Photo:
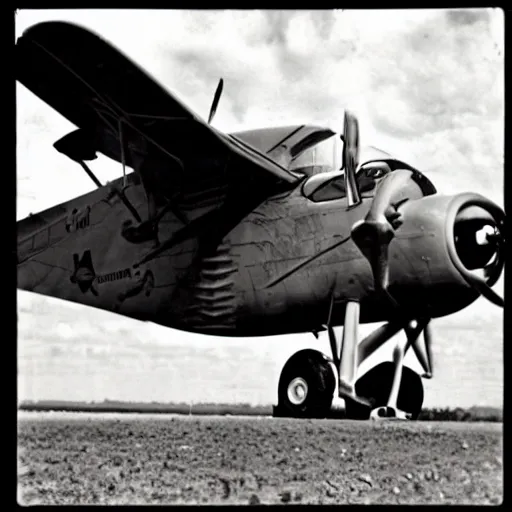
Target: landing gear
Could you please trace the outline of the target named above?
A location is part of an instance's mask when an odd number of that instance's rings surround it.
[[[331,408],[335,386],[335,378],[331,363],[321,352],[307,348],[292,355],[283,368],[279,382],[278,391],[278,405],[274,411],[274,416],[301,418],[324,418],[328,416]]]
[[[334,328],[333,313],[336,281],[332,284],[330,305],[326,327],[328,335],[338,383],[338,397],[344,400],[348,415],[352,417],[413,419],[419,415],[423,399],[423,389],[420,377],[403,366],[404,355],[411,346],[423,368],[425,378],[432,378],[432,360],[430,348],[429,310],[411,312],[407,306],[399,303],[390,291],[389,258],[389,246],[403,222],[402,213],[399,209],[408,198],[397,200],[399,192],[412,177],[411,170],[397,169],[384,177],[375,193],[366,216],[354,224],[351,230],[351,238],[369,264],[372,272],[375,299],[386,311],[390,321],[359,342],[360,306],[357,294],[346,299],[342,339],[336,336]],[[344,139],[343,160],[345,167],[345,187],[347,191],[347,208],[353,208],[361,203],[360,191],[355,177],[359,164],[359,134],[357,118],[346,111],[344,121]],[[301,374],[295,374],[290,366],[279,390],[280,401],[286,402],[288,409],[301,411],[310,401],[309,382],[304,377],[308,370],[301,368]],[[361,362],[402,329],[407,339],[405,344],[398,342],[393,352],[393,362],[379,366],[357,381],[357,371]],[[422,332],[425,343],[424,349],[419,343],[418,338]],[[322,407],[331,400],[322,394]]]
[[[370,370],[358,380],[355,385],[356,393],[369,399],[372,409],[360,405],[352,401],[346,401],[346,415],[348,419],[366,420],[371,417],[376,419],[380,418],[417,419],[421,411],[424,397],[423,384],[420,375],[404,365],[402,369],[402,375],[399,389],[396,409],[387,405],[394,378],[395,366],[393,362],[387,361],[376,366]],[[401,417],[400,412],[405,413],[405,418]]]
[[[357,303],[347,303],[342,340],[340,344],[331,322],[331,312],[326,326],[332,351],[332,359],[314,350],[304,350],[291,357],[284,367],[279,384],[279,404],[274,411],[274,416],[303,417],[330,417],[334,390],[338,379],[338,396],[344,400],[346,417],[350,419],[417,419],[421,411],[424,393],[421,378],[432,378],[432,363],[430,351],[430,332],[428,319],[421,319],[405,324],[401,321],[392,321],[378,328],[359,343],[357,332],[359,309]],[[382,363],[366,373],[363,377],[356,379],[358,365],[403,328],[407,341],[398,340],[393,351],[393,361]],[[402,364],[407,350],[412,347],[424,371],[422,376]],[[418,337],[423,332],[425,347],[421,346]]]

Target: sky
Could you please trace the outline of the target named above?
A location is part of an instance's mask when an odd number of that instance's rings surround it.
[[[18,10],[15,21],[17,38],[30,25],[47,20],[66,20],[90,28],[119,48],[200,116],[206,119],[219,77],[224,79],[224,90],[213,124],[225,132],[261,127],[306,123],[324,124],[340,132],[344,110],[348,108],[359,116],[362,143],[375,145],[404,159],[426,174],[442,193],[480,192],[503,206],[504,84],[504,56],[503,13],[500,9],[454,10],[407,10],[258,11],[88,10]],[[243,340],[228,340],[185,334],[90,308],[18,291],[19,398],[175,400],[204,400],[272,402],[280,367],[295,350],[315,343],[328,344],[323,336],[317,343],[311,335]],[[481,298],[462,312],[433,322],[437,376],[426,384],[426,403],[446,405],[501,405],[503,381],[503,313]],[[18,83],[17,92],[17,219],[89,191],[94,187],[83,171],[54,149],[52,144],[75,127]],[[100,156],[91,166],[102,182],[121,176],[120,165]],[[363,326],[363,335],[376,326]],[[496,290],[503,292],[502,280]]]

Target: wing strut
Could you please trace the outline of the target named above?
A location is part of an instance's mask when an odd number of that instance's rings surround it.
[[[78,162],[87,174],[96,185],[100,189],[103,185],[89,168],[83,160],[79,160]]]
[[[66,135],[61,139],[54,143],[55,149],[80,165],[99,189],[103,186],[102,184],[87,165],[84,160],[93,160],[97,158],[94,147],[90,139],[84,131],[79,129]],[[141,222],[141,217],[133,206],[124,194],[124,189],[126,186],[126,174],[124,173],[124,185],[121,191],[114,188],[112,193],[118,195],[121,200],[133,216],[137,222]],[[123,151],[123,170],[125,172],[125,160]],[[124,150],[124,143],[122,147]]]
[[[125,147],[123,133],[123,127],[122,120],[120,117],[118,123],[119,130],[120,148],[123,173],[123,189],[125,189],[127,184],[126,179],[126,166],[125,151]]]

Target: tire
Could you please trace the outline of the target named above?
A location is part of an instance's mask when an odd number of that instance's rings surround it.
[[[324,418],[328,416],[332,404],[335,387],[335,378],[330,362],[324,354],[312,349],[306,349],[296,353],[286,362],[281,373],[278,388],[278,405],[274,410],[274,416],[300,418]]]
[[[356,394],[369,399],[372,404],[372,408],[386,405],[391,388],[394,369],[394,364],[391,362],[383,362],[370,370],[357,381],[355,385]],[[411,414],[411,420],[417,419],[421,411],[424,397],[423,384],[420,375],[404,365],[397,403],[397,408]],[[364,420],[369,419],[371,410],[352,402],[346,402],[346,414],[347,418],[352,419]]]

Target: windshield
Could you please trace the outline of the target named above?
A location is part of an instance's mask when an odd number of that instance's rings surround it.
[[[341,141],[338,135],[334,135],[316,144],[302,152],[290,162],[289,170],[298,171],[304,172],[309,175],[327,171],[339,169],[341,166]]]

